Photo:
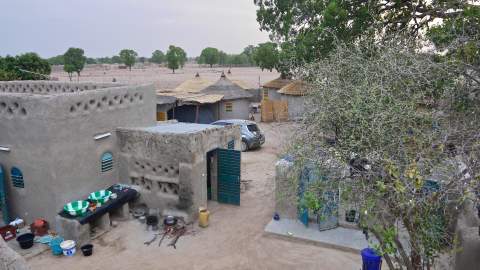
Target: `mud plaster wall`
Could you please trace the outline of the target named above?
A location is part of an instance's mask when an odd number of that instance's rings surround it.
[[[0,145],[9,147],[11,152],[0,152],[0,163],[7,174],[8,201],[13,217],[20,217],[29,222],[38,217],[44,217],[54,225],[54,217],[64,204],[73,200],[84,198],[91,192],[108,186],[118,181],[117,147],[115,129],[119,126],[149,126],[155,124],[155,94],[152,86],[126,86],[114,84],[75,84],[48,82],[14,82],[12,83],[0,83]],[[14,165],[22,171],[25,185],[24,189],[13,187],[9,173]],[[113,152],[114,169],[101,173],[100,158],[105,151]],[[112,136],[95,141],[94,136],[110,132]],[[37,89],[41,89],[42,93],[36,93]],[[22,113],[23,107],[26,113]]]
[[[196,218],[198,207],[207,205],[206,166],[206,158],[207,152],[219,148],[226,148],[229,141],[235,140],[238,149],[241,140],[240,128],[236,126],[229,127],[218,127],[193,133],[174,134],[170,133],[156,133],[130,129],[117,129],[120,149],[120,180],[124,183],[134,185],[140,190],[141,200],[150,208],[158,208],[162,213],[175,211],[181,213],[190,218]]]

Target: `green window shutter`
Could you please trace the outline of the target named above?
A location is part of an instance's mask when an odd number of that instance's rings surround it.
[[[22,172],[19,169],[15,167],[14,166],[11,170],[11,178],[13,186],[19,188],[24,188],[24,181]]]
[[[101,172],[105,172],[109,171],[113,169],[113,155],[109,152],[107,152],[103,154],[101,160]]]

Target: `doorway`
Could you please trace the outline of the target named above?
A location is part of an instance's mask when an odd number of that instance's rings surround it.
[[[218,148],[207,153],[207,196],[209,200],[212,200],[227,204],[240,205],[240,189],[241,167],[241,152],[233,149],[222,149]]]
[[[215,149],[208,152],[207,153],[207,199],[210,200],[217,201],[218,199],[218,194],[217,190],[218,186],[218,181],[217,150]]]
[[[0,219],[2,219],[6,225],[7,224],[11,221],[10,220],[8,211],[7,198],[7,194],[6,177],[5,173],[1,164],[0,165],[0,215]]]

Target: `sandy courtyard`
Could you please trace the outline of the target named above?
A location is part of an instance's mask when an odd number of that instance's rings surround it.
[[[157,90],[169,90],[174,88],[186,80],[194,78],[197,71],[201,77],[215,81],[219,79],[222,71],[227,72],[229,67],[201,67],[196,64],[188,64],[182,69],[176,70],[174,75],[171,70],[166,68],[151,64],[152,65],[138,66],[134,67],[130,72],[128,69],[119,69],[117,65],[87,65],[81,74],[80,81],[103,82],[112,82],[114,77],[118,83],[153,83]],[[262,84],[279,77],[279,73],[275,71],[271,72],[254,67],[231,67],[231,74],[227,74],[230,79],[237,80],[243,80],[250,88],[258,88]],[[57,78],[61,81],[69,81],[68,73],[64,72],[61,66],[54,67],[51,75]],[[72,81],[78,81],[75,75]]]
[[[94,241],[94,253],[92,257],[84,257],[78,252],[73,258],[61,257],[54,257],[49,251],[29,260],[32,269],[68,269],[73,270],[96,269],[100,270],[107,269],[209,269],[303,269],[330,270],[334,269],[357,270],[361,268],[361,260],[360,255],[277,238],[264,233],[264,227],[271,219],[274,208],[274,166],[278,155],[281,151],[283,142],[293,130],[291,123],[276,123],[272,124],[260,124],[260,128],[266,133],[266,144],[259,150],[242,153],[242,179],[252,180],[249,189],[241,195],[241,207],[208,202],[211,213],[210,227],[203,229],[195,225],[196,236],[191,235],[180,238],[175,249],[167,246],[171,239],[164,240],[162,246],[158,247],[158,241],[149,246],[143,245],[144,241],[151,239],[153,233],[145,231],[145,227],[136,220],[121,222],[118,226]]]

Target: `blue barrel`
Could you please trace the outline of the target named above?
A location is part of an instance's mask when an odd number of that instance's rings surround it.
[[[366,248],[361,251],[362,260],[363,264],[362,270],[381,270],[382,258],[381,256],[377,255],[376,251],[370,248]]]

